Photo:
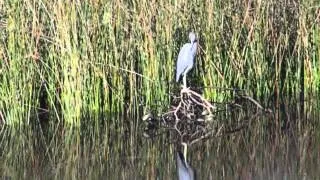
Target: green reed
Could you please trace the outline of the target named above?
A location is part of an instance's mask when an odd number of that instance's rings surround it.
[[[46,107],[51,117],[71,126],[80,126],[83,118],[97,119],[115,113],[139,114],[141,106],[163,109],[169,105],[172,100],[170,94],[178,92],[179,84],[175,83],[175,64],[179,49],[188,39],[188,31],[196,31],[200,44],[194,70],[189,74],[191,86],[206,86],[204,93],[206,97],[220,101],[231,95],[216,88],[243,88],[247,93],[264,99],[274,95],[298,96],[301,91],[318,91],[319,77],[319,21],[317,14],[317,4],[312,1],[297,2],[291,1],[265,1],[248,3],[241,1],[208,1],[198,2],[178,1],[166,2],[144,1],[125,1],[121,0],[105,2],[99,1],[78,2],[74,1],[31,1],[15,2],[7,1],[1,5],[1,14],[4,24],[0,26],[2,40],[0,48],[1,56],[1,99],[0,109],[6,122],[16,124],[27,122],[39,109],[39,88],[44,87]]]
[[[0,165],[0,174],[13,174],[18,170],[16,179],[27,178],[31,174],[36,177],[72,178],[77,179],[84,177],[105,177],[118,179],[120,174],[126,179],[139,175],[151,179],[156,176],[157,167],[163,167],[164,180],[173,177],[172,171],[174,160],[171,155],[175,153],[174,147],[163,134],[161,141],[141,141],[141,129],[139,115],[147,109],[167,110],[172,100],[172,94],[179,94],[180,84],[175,82],[175,65],[180,47],[188,41],[188,34],[191,30],[197,33],[200,45],[193,71],[188,74],[188,84],[193,87],[204,87],[204,97],[220,102],[231,97],[232,93],[215,88],[236,88],[243,89],[250,95],[256,97],[266,106],[270,97],[292,97],[296,99],[303,91],[305,96],[310,98],[319,91],[319,66],[320,49],[319,8],[316,1],[308,0],[304,2],[276,0],[247,3],[241,0],[226,0],[193,2],[189,1],[126,1],[122,0],[108,1],[13,1],[5,0],[0,6],[0,139],[1,146]],[[273,138],[265,128],[273,119],[269,117],[249,124],[251,129],[244,131],[242,135],[219,138],[216,141],[199,145],[200,157],[205,157],[205,152],[217,152],[217,158],[230,153],[236,157],[235,169],[240,169],[243,155],[236,151],[234,147],[243,147],[255,157],[255,145],[261,144],[261,153],[265,142],[272,142]],[[312,142],[319,138],[319,134],[312,125],[318,125],[318,112],[301,109],[301,114],[297,113],[298,119],[307,116],[310,123],[306,125],[298,125],[301,160],[308,159],[307,143],[310,135]],[[219,168],[228,157],[215,162],[214,167],[206,169],[208,176],[214,170],[218,173],[225,173]],[[112,166],[123,162],[125,157],[134,165],[127,167],[128,171],[123,172],[123,166]],[[290,144],[284,135],[274,147]],[[235,122],[227,114],[221,117],[231,124]],[[301,175],[308,171],[308,166],[301,166]],[[170,153],[162,153],[159,147],[169,148]],[[310,103],[305,105],[315,109],[314,104]],[[239,174],[231,170],[230,176]],[[147,166],[139,158],[144,158]],[[263,155],[268,156],[269,150]],[[170,161],[170,168],[166,163]]]

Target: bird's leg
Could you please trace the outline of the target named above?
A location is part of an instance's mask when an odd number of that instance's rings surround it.
[[[187,88],[186,77],[186,72],[183,76],[183,84],[184,88]]]
[[[187,143],[183,143],[185,142],[181,143],[183,147],[183,153],[185,160],[186,163],[187,155]]]

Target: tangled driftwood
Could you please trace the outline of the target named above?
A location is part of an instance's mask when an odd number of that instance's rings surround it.
[[[218,119],[218,113],[222,111],[221,108],[217,107],[215,103],[208,100],[195,91],[185,87],[181,89],[179,96],[178,96],[172,101],[177,103],[171,107],[168,111],[155,117],[151,112],[147,114],[142,118],[146,123],[145,131],[144,135],[147,137],[155,137],[157,130],[161,130],[173,132],[175,141],[187,143],[189,145],[191,145],[202,140],[213,137],[217,137],[227,133],[233,133],[238,131],[247,127],[247,122],[231,128],[226,125],[225,122]],[[249,102],[262,112],[271,112],[263,108],[257,101],[250,97],[245,95],[237,95],[237,100]],[[220,103],[221,107],[226,107],[243,108],[236,101],[229,103]]]

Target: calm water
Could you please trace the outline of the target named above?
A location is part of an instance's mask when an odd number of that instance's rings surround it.
[[[141,124],[130,123],[134,118],[122,118],[120,122],[128,122],[128,126],[117,126],[111,122],[103,127],[90,131],[88,126],[84,126],[86,130],[80,131],[76,129],[70,129],[58,128],[51,130],[35,125],[27,130],[16,131],[6,127],[2,127],[1,136],[1,157],[0,170],[2,179],[137,179],[177,179],[175,155],[177,148],[170,133],[166,132],[156,137],[149,139],[144,138]],[[282,106],[277,116],[274,112],[268,115],[262,114],[256,116],[252,113],[231,117],[227,120],[237,125],[245,121],[248,126],[240,131],[226,133],[221,136],[197,143],[189,147],[187,159],[196,170],[198,179],[309,179],[320,179],[320,171],[319,167],[320,157],[320,143],[318,124],[319,114],[311,109],[306,108],[302,113],[299,105]],[[282,129],[276,132],[272,126],[276,116],[281,120]]]

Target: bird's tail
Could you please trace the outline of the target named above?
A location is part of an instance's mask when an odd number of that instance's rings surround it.
[[[176,82],[178,82],[180,78],[180,73],[177,73],[176,76]]]
[[[177,158],[178,164],[180,167],[187,168],[186,164],[186,160],[182,152],[180,151],[178,151],[177,154]]]

